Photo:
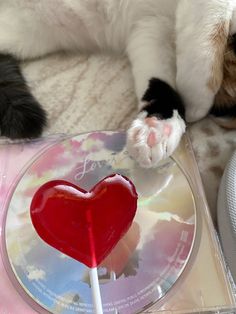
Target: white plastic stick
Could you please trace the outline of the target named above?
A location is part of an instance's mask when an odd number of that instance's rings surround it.
[[[110,272],[110,277],[112,281],[116,281],[116,273],[113,271]],[[118,314],[117,308],[116,310],[115,308],[114,314]]]
[[[110,277],[112,281],[116,281],[116,273],[113,271],[110,272]]]
[[[95,314],[103,314],[102,303],[100,291],[97,268],[96,267],[90,269],[90,282],[92,290],[93,303],[94,307]]]

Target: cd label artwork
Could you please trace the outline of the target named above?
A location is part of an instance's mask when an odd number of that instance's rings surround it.
[[[167,296],[170,290],[178,281],[185,269],[193,249],[197,223],[196,218],[196,210],[192,190],[186,177],[174,159],[168,159],[155,169],[150,170],[140,169],[125,151],[125,133],[113,132],[97,132],[77,136],[66,139],[54,145],[38,157],[24,173],[18,183],[11,197],[6,215],[5,234],[5,245],[9,267],[25,294],[34,301],[36,307],[39,306],[48,312],[68,314],[75,313],[93,313],[93,307],[88,267],[54,249],[41,240],[33,227],[30,217],[30,206],[33,195],[45,183],[52,180],[66,180],[88,191],[101,180],[110,175],[116,173],[123,175],[128,178],[134,183],[139,197],[137,213],[129,230],[98,268],[101,293],[104,313],[136,313]]]

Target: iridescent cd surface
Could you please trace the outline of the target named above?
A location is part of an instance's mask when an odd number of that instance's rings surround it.
[[[93,308],[91,290],[89,279],[89,269],[81,263],[66,256],[49,246],[40,239],[32,225],[29,212],[31,200],[34,194],[41,185],[51,180],[58,179],[65,179],[77,185],[86,190],[90,190],[95,184],[110,174],[117,173],[124,175],[134,182],[139,196],[137,213],[129,231],[99,267],[99,279],[104,313],[134,313],[139,312],[155,302],[161,301],[176,283],[185,269],[191,255],[194,244],[197,222],[194,198],[188,181],[181,169],[173,159],[166,160],[155,169],[148,170],[142,169],[130,158],[125,150],[125,133],[115,132],[96,132],[72,137],[56,144],[43,153],[26,171],[21,178],[10,200],[6,217],[5,234],[5,240],[6,250],[10,267],[25,294],[29,296],[37,305],[51,313],[93,313]]]

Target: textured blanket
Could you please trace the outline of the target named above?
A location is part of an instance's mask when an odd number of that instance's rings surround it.
[[[94,130],[115,129],[126,128],[137,113],[135,96],[132,76],[130,66],[126,58],[116,58],[106,55],[92,55],[94,56],[57,54],[38,60],[31,61],[23,64],[24,73],[32,89],[34,94],[41,103],[47,109],[49,118],[49,124],[46,133],[77,133]],[[216,205],[218,186],[226,164],[235,148],[236,148],[236,131],[227,131],[216,125],[214,121],[208,118],[188,127],[199,167],[213,219],[216,221]]]

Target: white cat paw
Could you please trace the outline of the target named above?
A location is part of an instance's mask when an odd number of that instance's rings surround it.
[[[155,117],[147,117],[147,112],[141,112],[137,119],[134,120],[132,124],[127,133],[127,148],[129,153],[139,164],[142,167],[148,168],[157,166],[160,161],[170,156],[174,151],[178,145],[182,136],[185,131],[186,127],[185,123],[176,110],[173,112],[173,117],[165,120],[160,120]]]

